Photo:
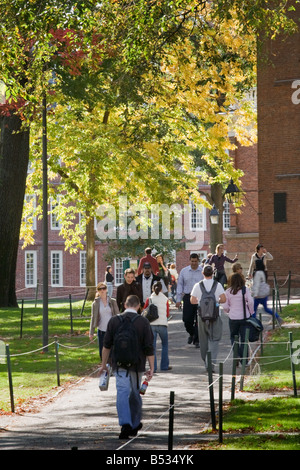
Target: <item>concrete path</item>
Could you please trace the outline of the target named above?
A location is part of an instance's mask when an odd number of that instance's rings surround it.
[[[115,403],[116,399],[115,378],[111,377],[108,391],[101,392],[98,387],[98,375],[86,378],[76,385],[69,387],[65,390],[61,387],[61,393],[40,407],[39,411],[9,416],[0,416],[0,450],[70,450],[74,448],[82,450],[168,450],[168,435],[170,392],[175,392],[173,449],[185,449],[199,440],[199,433],[210,424],[210,408],[208,378],[199,350],[186,342],[188,337],[182,322],[182,312],[171,307],[172,318],[169,322],[169,353],[172,370],[155,374],[143,398],[143,429],[139,432],[138,437],[130,441],[118,440],[120,430]],[[223,380],[224,388],[224,399],[230,400],[232,361],[232,357],[227,315],[222,314],[223,324],[223,336],[220,346],[218,361],[224,362]],[[213,387],[215,399],[218,405],[218,380]],[[158,357],[160,357],[160,340],[158,340]],[[218,372],[213,377],[218,379]]]

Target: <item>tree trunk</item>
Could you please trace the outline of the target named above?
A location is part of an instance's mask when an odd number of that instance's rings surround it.
[[[221,183],[215,183],[211,185],[211,196],[212,200],[219,212],[219,224],[210,224],[210,248],[212,253],[215,253],[215,249],[217,245],[223,243],[223,198],[222,191],[223,191]]]
[[[95,286],[95,237],[94,222],[93,218],[87,222],[86,231],[86,285],[89,289],[87,300],[94,300],[96,291]],[[88,215],[87,218],[88,221]]]
[[[21,121],[18,115],[0,116],[0,229],[0,307],[17,307],[17,300],[15,290],[15,284],[17,257],[18,251],[20,230],[23,208],[25,192],[27,172],[29,159],[29,129],[21,130]]]

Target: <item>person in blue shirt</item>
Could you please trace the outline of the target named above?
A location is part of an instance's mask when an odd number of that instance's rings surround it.
[[[190,256],[190,265],[181,270],[178,279],[177,284],[176,307],[179,309],[183,300],[183,315],[182,319],[186,330],[189,335],[188,342],[190,344],[194,344],[198,349],[199,347],[197,316],[197,306],[190,303],[190,295],[195,284],[204,278],[202,272],[202,268],[199,264],[199,255],[193,252]]]

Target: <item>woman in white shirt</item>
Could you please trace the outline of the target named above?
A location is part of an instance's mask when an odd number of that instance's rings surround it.
[[[94,333],[95,328],[97,328],[97,332],[99,348],[99,355],[102,362],[102,356],[103,340],[107,327],[107,325],[111,317],[119,313],[119,309],[115,300],[109,297],[107,291],[107,286],[104,282],[100,282],[97,286],[97,290],[96,294],[95,299],[92,305],[91,317],[90,326],[89,336],[91,341],[93,339]]]
[[[169,304],[168,300],[162,292],[162,283],[159,281],[155,281],[152,287],[153,292],[150,297],[146,301],[144,308],[148,307],[150,300],[158,309],[158,313],[159,317],[151,323],[151,327],[153,332],[154,338],[153,345],[155,353],[155,357],[154,370],[157,371],[157,360],[156,347],[157,335],[159,335],[162,343],[160,370],[164,371],[166,370],[170,370],[173,368],[169,366],[168,345],[168,330]]]

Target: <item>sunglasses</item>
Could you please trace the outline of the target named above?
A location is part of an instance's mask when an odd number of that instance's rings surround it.
[[[101,287],[97,289],[98,291],[102,290],[106,290],[108,288],[104,287]]]

